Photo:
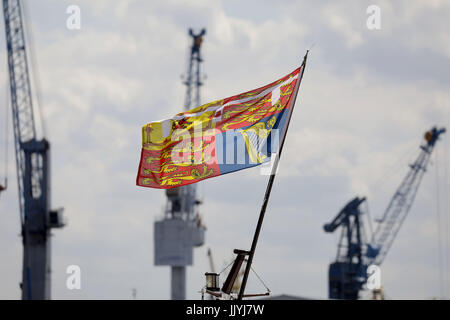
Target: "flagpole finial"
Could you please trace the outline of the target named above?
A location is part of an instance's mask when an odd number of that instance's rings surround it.
[[[306,62],[307,57],[310,50],[308,49],[306,52],[306,53],[303,59],[302,65],[304,65]]]

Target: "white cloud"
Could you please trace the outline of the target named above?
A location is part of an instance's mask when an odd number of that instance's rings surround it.
[[[334,29],[337,33],[341,34],[344,38],[348,47],[352,48],[359,45],[363,43],[363,39],[361,33],[356,30],[349,21],[344,18],[344,17],[339,15],[335,10],[327,10],[325,14],[328,21],[332,29]]]

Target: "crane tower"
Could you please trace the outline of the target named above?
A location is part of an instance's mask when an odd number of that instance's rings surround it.
[[[193,247],[201,246],[204,242],[204,238],[205,228],[202,224],[196,209],[201,202],[197,199],[196,190],[196,184],[190,184],[190,185],[168,189],[166,191],[167,200],[163,219],[154,223],[155,266],[171,266],[171,300],[184,300],[186,297],[186,266],[193,264]],[[194,34],[191,28],[188,33],[192,39],[186,79],[184,83],[186,86],[186,93],[184,109],[187,110],[200,105],[200,88],[202,85],[200,67],[202,60],[200,52],[201,46],[206,30],[203,28],[199,34]]]
[[[20,0],[3,0],[3,11],[5,27],[8,65],[14,135],[21,227],[21,232],[23,243],[23,267],[21,288],[22,292],[22,299],[50,299],[51,282],[50,275],[51,270],[50,239],[50,229],[63,227],[62,211],[50,211],[50,144],[45,138],[39,139],[36,132],[28,62],[21,5]]]

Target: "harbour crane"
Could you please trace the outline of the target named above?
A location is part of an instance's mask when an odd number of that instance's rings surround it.
[[[50,142],[44,137],[39,139],[36,132],[29,68],[27,57],[21,1],[17,0],[3,0],[3,11],[5,26],[8,66],[14,137],[21,227],[21,231],[23,246],[23,265],[21,289],[22,293],[22,299],[51,299],[51,254],[50,250],[51,228],[63,228],[62,210],[50,210],[50,194],[51,190],[50,167]]]
[[[341,226],[341,233],[336,260],[329,267],[329,299],[358,299],[359,294],[368,278],[368,267],[372,265],[378,266],[382,264],[412,205],[431,156],[435,144],[446,129],[434,127],[425,133],[424,142],[420,147],[420,152],[413,164],[392,197],[381,219],[377,220],[378,224],[375,230],[369,239],[364,231],[361,206],[366,201],[366,197],[356,197],[347,203],[344,207],[330,223],[324,225],[324,231],[333,232]]]

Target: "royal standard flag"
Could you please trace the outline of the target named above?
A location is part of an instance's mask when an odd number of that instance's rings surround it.
[[[140,186],[165,189],[175,187],[179,187],[224,174],[256,166],[269,161],[277,153],[281,138],[287,129],[288,121],[294,105],[296,96],[305,64],[278,80],[260,88],[209,103],[203,105],[185,112],[180,113],[169,119],[148,123],[142,127],[142,147],[136,184]]]

